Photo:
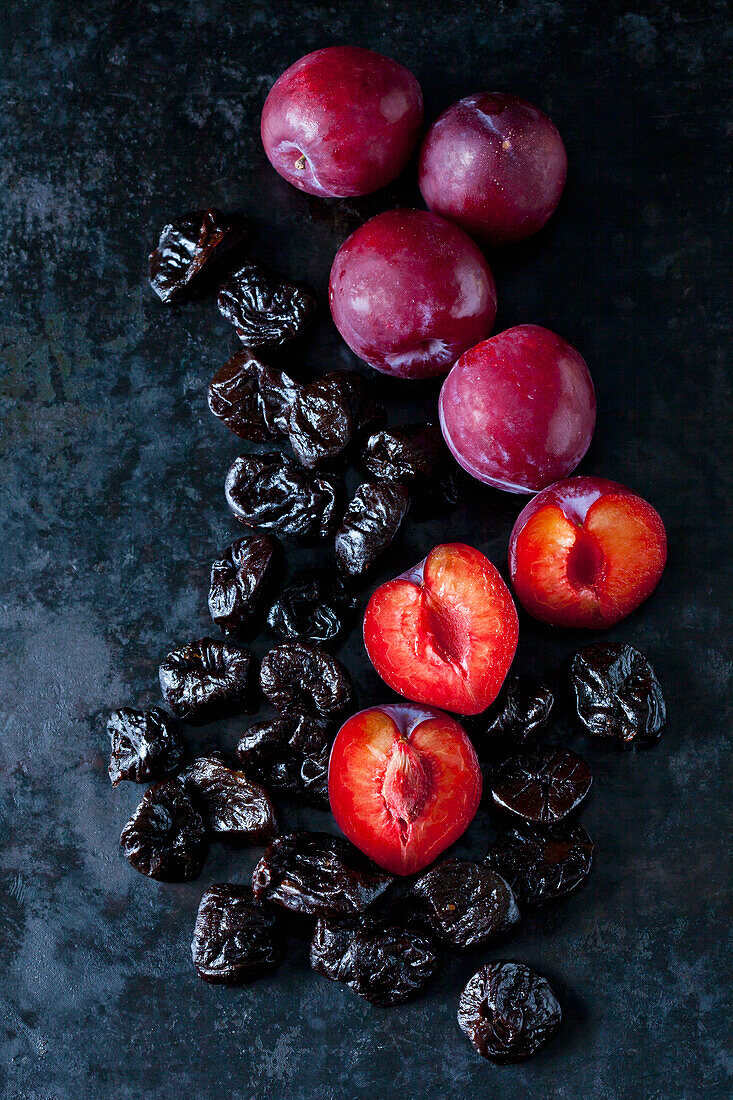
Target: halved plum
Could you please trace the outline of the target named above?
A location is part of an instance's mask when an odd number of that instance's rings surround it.
[[[399,875],[413,874],[428,865],[466,830],[478,808],[483,784],[477,756],[467,735],[455,719],[436,710],[405,704],[384,704],[356,713],[341,728],[332,747],[329,769],[329,799],[336,822],[353,844],[386,870]]]

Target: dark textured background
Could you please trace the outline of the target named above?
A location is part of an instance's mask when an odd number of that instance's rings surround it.
[[[349,4],[208,0],[11,2],[3,6],[0,223],[1,469],[0,818],[0,1083],[4,1100],[86,1100],[401,1097],[721,1098],[730,1094],[725,1005],[729,950],[725,928],[731,587],[726,542],[731,487],[724,343],[726,337],[725,96],[725,3],[359,1]],[[147,252],[168,216],[211,203],[247,211],[258,225],[255,252],[316,286],[325,315],[303,363],[306,372],[356,364],[328,321],[325,292],[331,256],[365,216],[397,203],[417,203],[413,168],[395,186],[361,201],[325,202],[296,193],[272,172],[259,145],[259,113],[267,90],[283,68],[311,48],[345,41],[375,48],[402,60],[424,84],[428,120],[461,95],[484,88],[516,91],[548,110],[565,138],[571,164],[566,194],[550,228],[528,244],[491,256],[501,301],[497,329],[528,320],[557,330],[582,350],[600,398],[596,439],[581,469],[627,482],[659,507],[670,535],[669,565],[656,595],[610,636],[632,641],[650,656],[666,689],[671,720],[662,741],[651,751],[623,756],[586,742],[559,707],[552,735],[586,752],[596,780],[582,820],[598,843],[596,868],[582,892],[542,914],[528,916],[511,942],[450,960],[436,988],[407,1007],[379,1011],[309,972],[304,946],[293,943],[287,964],[272,980],[234,991],[207,987],[195,978],[188,952],[195,910],[207,882],[246,878],[254,858],[216,845],[199,883],[159,885],[135,873],[118,854],[118,833],[142,791],[127,783],[114,792],[107,779],[104,714],[112,705],[157,703],[157,664],[169,647],[207,631],[206,591],[209,560],[237,533],[224,504],[221,479],[239,446],[205,407],[206,382],[237,343],[210,300],[170,311],[152,296],[144,276]],[[497,1068],[478,1060],[454,1023],[459,989],[482,960],[510,954],[548,974],[563,1003],[565,1023],[558,1041],[525,1067]],[[501,563],[513,519],[524,501],[475,485],[450,519],[411,527],[377,580],[416,562],[439,538],[465,538]],[[560,687],[579,636],[544,629],[523,617],[518,665]],[[396,420],[433,409],[436,386],[384,382]],[[357,631],[342,650],[364,705],[388,694],[368,666]],[[459,850],[482,855],[496,824],[482,811]],[[191,746],[233,745],[242,721],[189,735]],[[285,823],[326,821],[326,816],[285,810]]]

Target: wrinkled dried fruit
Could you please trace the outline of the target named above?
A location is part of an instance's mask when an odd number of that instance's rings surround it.
[[[201,725],[233,714],[255,710],[257,702],[255,660],[251,652],[230,640],[220,641],[205,637],[169,653],[158,670],[161,688],[164,699],[175,716],[189,724]]]
[[[295,456],[303,465],[312,468],[329,463],[344,453],[361,431],[375,423],[384,412],[374,399],[371,389],[363,378],[354,372],[334,371],[303,387],[292,404],[289,416],[289,437]]]
[[[331,719],[342,713],[353,704],[353,690],[349,676],[344,667],[333,657],[321,649],[300,643],[286,643],[272,649],[263,660],[260,672],[260,682],[263,693],[282,714],[307,715],[322,719]]]
[[[180,777],[194,800],[202,811],[211,833],[226,835],[228,839],[245,843],[252,843],[271,838],[275,829],[275,817],[273,805],[266,791],[243,773],[230,768],[218,757],[198,757],[184,769]]]
[[[512,829],[499,838],[485,858],[485,864],[497,871],[509,884],[521,905],[539,905],[565,895],[576,889],[589,873],[592,866],[594,845],[582,825],[561,822],[541,830],[524,824]]]
[[[213,266],[232,248],[242,242],[247,230],[245,219],[239,214],[227,215],[215,208],[190,212],[163,227],[157,247],[149,256],[149,277],[152,288],[164,303],[173,303],[183,298],[207,266]]]
[[[342,982],[373,1005],[386,1006],[403,1003],[423,990],[437,969],[439,957],[434,944],[427,936],[363,916],[337,920],[320,918],[317,923],[310,949],[311,967],[318,973],[331,980]]]
[[[330,745],[326,730],[320,723],[310,718],[292,715],[280,717],[252,725],[240,740],[237,749],[237,755],[248,775],[265,784],[271,791],[311,805],[328,808],[328,768]]]
[[[484,966],[469,980],[460,998],[457,1022],[479,1055],[500,1064],[507,1064],[529,1057],[554,1036],[560,1026],[562,1014],[560,1006],[546,979],[523,964],[509,961],[497,961]]]
[[[212,379],[208,390],[208,401],[211,412],[239,437],[255,443],[268,441],[282,436],[286,427],[289,408],[299,388],[298,384],[286,374],[262,363],[248,348],[234,354]]]
[[[233,272],[221,286],[218,297],[218,306],[225,319],[235,326],[237,333],[244,344],[255,349],[263,347],[280,345],[300,334],[312,319],[315,311],[315,303],[305,288],[273,274],[253,263],[246,263]]]
[[[658,739],[666,722],[666,708],[661,688],[651,665],[646,657],[631,645],[620,643],[607,643],[587,646],[574,655],[571,665],[571,680],[580,721],[595,736],[611,741],[621,748],[652,743]]]
[[[325,833],[302,831],[278,837],[269,846],[253,872],[253,888],[255,897],[281,906],[302,915],[329,916],[351,915],[363,911],[386,891],[393,880],[391,875],[381,870],[348,842]]]
[[[406,516],[410,501],[408,490],[401,484],[394,482],[366,482],[359,486],[347,509],[341,526],[337,532],[335,541],[337,564],[342,572],[351,577],[360,577],[366,574],[380,555],[387,549],[399,531]]]
[[[479,741],[490,750],[494,748],[503,751],[522,747],[535,737],[536,733],[546,725],[555,697],[547,687],[527,685],[519,676],[509,675],[498,698],[487,714],[484,729]]]
[[[589,764],[578,755],[570,751],[541,746],[508,761],[497,774],[492,785],[492,796],[496,805],[527,820],[543,824],[553,823],[565,817],[575,809],[586,796],[591,787],[592,776]]]
[[[121,708],[112,712],[106,724],[111,743],[111,757],[108,771],[112,783],[115,787],[122,779],[140,783],[157,779],[178,769],[185,758],[186,750],[176,722],[161,708],[154,707],[146,711],[141,711],[130,708]]]
[[[274,536],[266,533],[242,537],[228,547],[220,558],[212,564],[208,603],[213,622],[226,634],[250,635],[257,624],[265,601],[279,573],[282,560],[282,546]]]
[[[456,947],[468,948],[505,933],[519,920],[520,916],[514,894],[505,880],[498,873],[483,865],[466,859],[447,859],[436,865],[419,878],[405,897],[406,913],[412,907],[416,913],[440,939]]]
[[[284,586],[279,596],[268,613],[267,622],[272,631],[288,640],[308,642],[317,645],[333,645],[341,638],[350,619],[358,604],[354,595],[330,573],[323,570],[309,570],[299,574],[288,584]]]
[[[237,458],[228,473],[225,483],[226,499],[235,517],[247,526],[269,529],[284,537],[309,539],[325,538],[333,529],[338,518],[338,507],[342,494],[340,483],[333,476],[313,474],[282,454],[275,452],[261,455],[250,455]]]
[[[198,910],[191,949],[193,962],[200,978],[211,983],[231,985],[238,985],[274,970],[280,965],[284,953],[280,917],[255,903],[251,888],[247,885],[220,883],[211,886],[202,897]]]
[[[458,483],[452,458],[446,447],[438,426],[429,423],[388,428],[374,433],[370,436],[360,456],[360,464],[371,476],[380,480],[399,481],[407,486],[418,509],[424,511],[434,511],[455,505],[458,498]]]
[[[200,872],[208,849],[208,832],[204,820],[185,787],[178,779],[160,781],[148,790],[122,832],[120,842],[125,856],[132,866],[141,873],[160,881],[179,882],[195,879]]]

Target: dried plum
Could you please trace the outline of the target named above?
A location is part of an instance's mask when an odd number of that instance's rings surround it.
[[[224,366],[214,375],[209,386],[208,402],[211,412],[239,437],[257,443],[273,440],[285,435],[290,405],[299,389],[298,384],[285,373],[266,365],[256,358],[250,349],[245,349],[232,356]]]
[[[120,840],[125,857],[137,871],[159,881],[180,882],[195,879],[199,874],[208,850],[208,831],[202,815],[192,800],[185,786],[177,779],[160,781],[149,789],[123,829]]]
[[[484,862],[495,870],[508,882],[521,905],[539,905],[570,893],[578,887],[592,868],[594,845],[582,825],[562,822],[542,830],[523,824],[512,829],[499,838],[487,855]]]
[[[280,964],[284,954],[281,921],[278,915],[255,903],[251,889],[248,885],[221,883],[212,885],[202,897],[197,914],[191,950],[194,965],[200,978],[211,983],[231,985],[239,985],[276,969]]]
[[[179,768],[184,760],[186,750],[177,724],[162,708],[154,707],[146,711],[141,711],[130,708],[121,708],[112,712],[106,724],[111,743],[111,757],[108,771],[112,783],[115,787],[122,779],[140,783],[161,778]]]
[[[256,706],[255,659],[250,651],[230,640],[218,641],[204,637],[168,654],[158,670],[163,697],[174,715],[189,724],[198,725],[241,712],[251,712]]]
[[[333,657],[321,649],[300,643],[286,643],[272,649],[263,659],[260,672],[260,684],[263,693],[282,714],[306,715],[320,719],[330,719],[340,714],[350,707],[353,701],[353,691],[350,678],[344,667]]]
[[[275,829],[275,816],[272,803],[266,791],[243,773],[230,768],[218,757],[198,757],[181,772],[180,778],[201,810],[211,833],[225,834],[227,838],[245,843],[251,843],[271,838]]]
[[[495,961],[481,968],[467,983],[460,998],[457,1022],[480,1056],[500,1064],[509,1064],[529,1057],[554,1036],[560,1026],[562,1014],[560,1006],[546,979],[523,964],[510,961]]]
[[[350,577],[360,577],[367,573],[377,559],[389,546],[399,531],[406,516],[410,501],[408,490],[397,482],[378,482],[361,483],[348,506],[341,526],[337,532],[335,540],[337,564],[342,572]]]
[[[272,274],[255,263],[245,263],[229,276],[219,289],[218,306],[225,319],[235,326],[237,333],[244,344],[255,349],[282,344],[300,334],[312,319],[316,308],[313,298],[304,287]]]
[[[333,371],[303,387],[299,392],[290,409],[288,427],[289,439],[295,456],[303,465],[312,468],[331,462],[344,453],[361,431],[370,426],[383,414],[381,408],[376,402],[366,381],[355,372]]]
[[[491,792],[495,805],[527,820],[543,824],[549,824],[561,820],[574,810],[587,795],[592,783],[592,775],[588,763],[574,752],[542,746],[509,760],[495,776]]]
[[[310,718],[297,716],[281,716],[251,726],[240,740],[237,749],[237,755],[247,774],[266,785],[271,791],[311,805],[328,807],[328,770],[330,742],[323,725]]]
[[[458,483],[452,459],[446,447],[439,429],[435,424],[404,425],[375,432],[369,438],[360,456],[360,465],[373,477],[381,480],[402,482],[409,488],[414,501],[420,510],[432,511],[455,505],[458,498]]]
[[[514,894],[504,878],[490,868],[470,860],[453,858],[441,862],[422,875],[414,884],[404,899],[408,913],[411,905],[432,931],[442,940],[456,947],[467,948],[507,932],[520,916]]]
[[[310,950],[310,960],[313,970],[330,980],[342,982],[373,1005],[388,1006],[403,1003],[423,990],[438,968],[439,956],[430,938],[415,931],[390,925],[365,916],[337,920],[320,918],[317,922]]]
[[[279,905],[301,915],[330,916],[352,915],[362,911],[384,894],[394,879],[370,861],[349,842],[325,833],[301,831],[277,837],[269,846],[253,872],[253,889],[256,898]]]
[[[163,227],[157,247],[149,256],[149,277],[152,288],[164,303],[173,303],[185,297],[206,267],[219,261],[225,253],[242,242],[247,230],[245,219],[239,214],[228,215],[215,208],[190,212]]]
[[[554,696],[546,686],[529,686],[519,676],[509,675],[497,700],[485,717],[486,724],[480,740],[487,748],[510,749],[522,747],[535,737],[536,733],[546,725],[554,702]]]
[[[282,546],[274,536],[264,533],[242,537],[229,546],[221,557],[212,563],[208,604],[213,622],[226,634],[249,635],[258,622],[265,600],[271,591],[282,561]]]
[[[607,643],[588,646],[576,653],[571,664],[571,679],[579,719],[589,732],[622,748],[653,743],[659,738],[666,721],[666,707],[661,688],[651,665],[644,655],[631,645],[620,643]]]
[[[289,641],[301,641],[318,645],[333,645],[340,639],[357,606],[357,600],[333,575],[321,570],[309,570],[296,575],[290,583],[285,585],[268,613],[267,622],[272,631]]]
[[[313,474],[282,454],[274,453],[238,457],[228,472],[225,484],[225,492],[228,504],[236,518],[247,526],[269,529],[284,537],[307,539],[328,537],[338,518],[338,507],[342,494],[339,482],[331,476]]]

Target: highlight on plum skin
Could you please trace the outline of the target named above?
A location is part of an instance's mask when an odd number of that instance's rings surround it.
[[[278,78],[267,97],[261,117],[261,136],[266,155],[277,172],[299,190],[323,197],[348,197],[364,195],[384,186],[399,174],[415,147],[424,116],[421,88],[414,76],[400,64],[373,51],[357,47],[337,46],[320,49],[299,59]]]
[[[509,568],[513,587],[522,606],[537,619],[556,626],[575,628],[607,628],[626,618],[650,596],[660,580],[666,563],[667,541],[663,521],[651,504],[619,483],[595,477],[585,476],[563,480],[543,490],[526,505],[514,525],[509,544]]]
[[[482,787],[482,776],[474,748],[457,720],[439,711],[407,702],[370,707],[349,718],[337,735],[332,748],[329,766],[329,798],[334,818],[348,839],[379,865],[394,874],[405,875],[420,871],[463,834],[478,810]]]
[[[519,325],[502,332],[464,352],[442,385],[439,401],[439,419],[446,443],[460,465],[473,477],[496,488],[515,493],[534,493],[571,473],[585,455],[592,439],[596,416],[595,390],[586,364],[580,354],[561,337],[538,325]]]
[[[421,149],[419,165],[419,185],[427,206],[433,211],[456,222],[472,235],[489,244],[504,244],[527,238],[541,229],[556,209],[564,188],[567,172],[567,155],[560,135],[552,122],[541,110],[517,96],[500,93],[479,93],[460,100],[441,115],[427,133]]]
[[[393,210],[375,216],[355,231],[338,250],[330,272],[329,299],[335,325],[350,348],[375,369],[402,378],[423,378],[447,372],[462,352],[490,333],[496,314],[496,292],[493,276],[480,249],[458,226],[424,210]]]

